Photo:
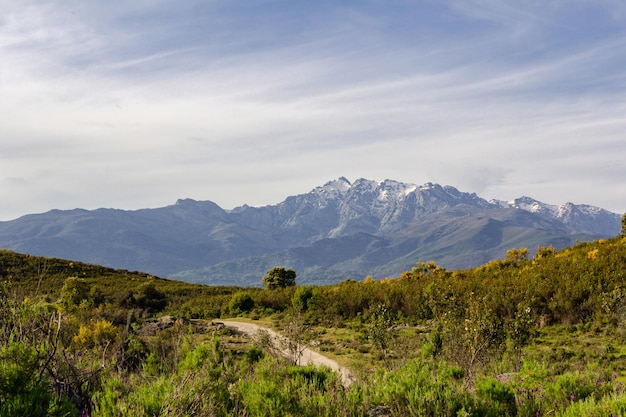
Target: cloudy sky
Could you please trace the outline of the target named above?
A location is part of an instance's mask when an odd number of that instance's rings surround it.
[[[52,209],[112,207],[126,209],[166,206],[181,198],[213,201],[224,207],[276,204],[289,195],[304,193],[339,176],[377,180],[390,179],[417,184],[436,182],[489,198],[509,199],[525,195],[553,204],[570,202],[597,205],[622,214],[626,209],[626,2],[619,0],[433,0],[337,1],[227,0],[178,1],[0,0],[0,221]]]

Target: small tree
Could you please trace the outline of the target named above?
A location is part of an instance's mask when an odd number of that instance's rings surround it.
[[[487,362],[492,361],[496,358],[496,354],[502,348],[505,337],[503,322],[502,317],[498,316],[490,304],[490,300],[486,297],[476,297],[472,294],[469,299],[464,325],[461,330],[461,344],[454,353],[459,363],[464,369],[466,373],[466,386],[469,387],[474,383],[475,374],[479,367],[486,366]]]
[[[303,312],[292,307],[288,312],[285,318],[287,323],[284,330],[285,338],[281,340],[281,348],[288,353],[288,360],[294,365],[300,365],[300,360],[303,354],[308,347],[311,340],[314,336],[311,325],[307,323]]]
[[[620,236],[626,236],[626,213],[622,215],[621,220],[621,227]]]
[[[379,304],[374,308],[370,308],[369,312],[371,324],[368,330],[368,338],[372,343],[380,352],[380,354],[386,365],[389,369],[388,352],[389,348],[393,341],[393,335],[392,331],[393,327],[396,322],[396,318],[392,312],[383,304]]]
[[[292,286],[295,286],[296,272],[292,269],[286,269],[283,267],[275,267],[267,272],[267,275],[263,277],[263,283],[267,289],[273,290],[279,288],[284,288]]]

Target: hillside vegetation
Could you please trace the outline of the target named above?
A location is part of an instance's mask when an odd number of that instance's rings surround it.
[[[433,263],[421,262],[400,276],[379,281],[370,278],[323,286],[291,286],[271,289],[202,286],[64,260],[42,258],[0,251],[0,359],[0,415],[107,416],[147,415],[230,416],[614,416],[626,415],[626,236],[562,248],[539,248],[531,259],[526,248],[511,249],[504,258],[472,269],[448,271]],[[249,340],[218,324],[220,318],[230,317],[251,320],[275,328],[294,342],[285,347],[292,354],[285,360],[264,339]],[[297,366],[299,346],[308,345],[350,367],[357,381],[346,388],[330,369]]]

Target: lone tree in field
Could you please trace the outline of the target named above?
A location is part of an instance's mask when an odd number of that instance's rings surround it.
[[[621,220],[621,227],[620,236],[626,236],[626,213],[622,215]]]
[[[283,267],[275,267],[267,272],[267,275],[263,277],[263,283],[267,289],[273,290],[273,289],[289,287],[290,286],[295,286],[296,272],[292,269],[287,269],[287,270]]]

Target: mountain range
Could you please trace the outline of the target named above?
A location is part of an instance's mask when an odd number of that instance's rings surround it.
[[[258,286],[267,270],[278,265],[296,269],[298,283],[332,283],[348,278],[359,279],[369,276],[380,278],[398,275],[414,266],[418,260],[433,261],[448,269],[470,268],[504,256],[508,249],[526,247],[532,254],[539,246],[561,248],[575,243],[618,235],[620,228],[620,215],[597,207],[567,203],[558,206],[546,204],[528,197],[521,197],[512,201],[486,200],[473,193],[462,192],[453,187],[429,183],[418,185],[389,180],[381,181],[359,179],[351,182],[342,176],[304,194],[288,197],[279,204],[260,207],[243,206],[227,211],[211,201],[180,200],[167,207],[129,211],[116,209],[75,210],[54,210],[44,213],[27,215],[11,221],[0,222],[0,247],[34,255],[69,259],[124,269],[139,270],[163,277],[216,285]]]

